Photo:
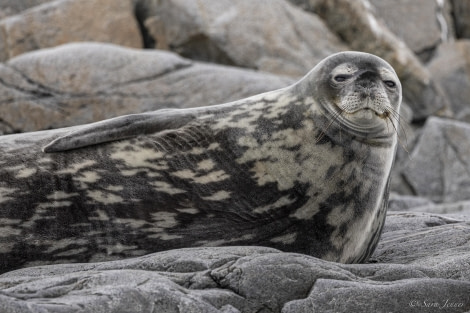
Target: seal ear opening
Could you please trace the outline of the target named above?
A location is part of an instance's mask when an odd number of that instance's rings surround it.
[[[86,125],[79,129],[57,138],[42,148],[42,151],[46,153],[61,152],[85,147],[102,143],[131,138],[139,135],[159,132],[165,130],[178,128],[195,119],[195,114],[187,110],[167,109],[148,113],[127,115]]]

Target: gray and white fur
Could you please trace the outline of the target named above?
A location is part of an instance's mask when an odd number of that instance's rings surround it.
[[[382,59],[366,53],[344,52],[327,57],[295,85],[222,105],[189,109],[171,109],[125,116],[73,128],[0,137],[0,272],[39,264],[100,261],[142,255],[153,252],[182,247],[236,245],[259,245],[307,254],[328,260],[348,263],[363,262],[371,255],[379,239],[386,213],[389,180],[397,142],[398,114],[401,98],[401,85],[392,67]]]

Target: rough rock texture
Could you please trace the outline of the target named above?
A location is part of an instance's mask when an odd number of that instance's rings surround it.
[[[470,38],[470,5],[469,1],[465,0],[450,0],[453,8],[452,13],[454,20],[456,34],[458,38]]]
[[[132,259],[100,263],[45,266],[14,271],[0,276],[0,311],[20,312],[108,312],[284,312],[424,312],[422,308],[431,305],[439,306],[439,312],[464,312],[470,309],[470,268],[468,264],[470,253],[470,217],[458,219],[450,216],[421,213],[390,213],[381,245],[373,257],[381,264],[365,264],[347,265],[323,261],[309,256],[282,252],[272,249],[260,247],[233,247],[172,250]],[[449,240],[442,240],[443,234]]]
[[[0,133],[22,132],[69,126],[92,122],[120,115],[154,110],[170,107],[189,107],[218,104],[238,99],[271,90],[281,88],[293,83],[295,79],[230,67],[194,62],[164,51],[129,49],[109,44],[89,43],[71,44],[21,55],[0,65]]]
[[[395,193],[391,193],[389,198],[388,209],[390,211],[407,211],[413,208],[418,207],[424,207],[422,206],[430,207],[436,205],[432,201],[426,198],[422,197],[407,195],[403,195]],[[443,213],[448,213],[446,212],[440,212]]]
[[[442,42],[454,37],[453,22],[451,16],[451,6],[447,0],[440,1],[432,0],[400,0],[396,1],[370,0],[376,11],[376,16],[382,19],[391,31],[406,43],[409,48],[425,60],[430,57],[430,53]]]
[[[28,51],[50,47],[70,42],[81,41],[94,41],[109,42],[125,46],[138,48],[142,47],[142,41],[137,22],[134,17],[131,0],[104,0],[100,1],[90,0],[77,1],[73,0],[57,0],[31,9],[17,15],[9,17],[0,21],[0,61],[4,61],[12,57]]]
[[[424,127],[419,141],[402,173],[417,195],[430,199],[436,202],[450,202],[470,199],[470,164],[469,160],[470,150],[470,124],[454,121],[454,120],[431,117],[427,121]]]
[[[463,201],[452,203],[430,204],[419,205],[412,207],[410,207],[409,211],[418,212],[423,212],[441,214],[451,214],[470,215],[470,201],[466,200],[467,201]]]
[[[404,97],[414,113],[414,119],[421,120],[429,115],[441,110],[447,106],[447,101],[439,85],[434,82],[430,74],[412,51],[375,16],[372,8],[368,2],[364,1],[334,0],[305,0],[304,5],[309,11],[315,12],[324,19],[329,28],[334,31],[337,35],[348,43],[351,49],[373,53],[387,60],[395,69],[402,83]]]
[[[438,271],[442,272],[449,271],[446,278],[457,277],[470,281],[470,267],[463,266],[469,261],[470,243],[470,232],[469,215],[453,214],[442,215],[424,212],[400,212],[390,211],[387,215],[387,221],[380,241],[376,250],[370,260],[379,263],[410,264],[434,267]],[[452,268],[449,264],[455,264],[455,271],[452,272]]]
[[[54,1],[52,0],[24,0],[20,1],[16,0],[2,0],[0,3],[0,19],[2,19],[8,16],[15,15],[23,11],[35,6],[49,2]]]
[[[315,64],[328,55],[347,49],[328,29],[317,16],[306,12],[282,0],[264,0],[260,1],[242,0],[236,1],[224,0],[218,1],[202,0],[198,1],[186,0],[166,0],[158,2],[155,8],[156,15],[146,20],[146,26],[157,42],[157,48],[164,49],[170,49],[189,58],[257,69],[283,75],[302,76],[308,72]]]
[[[433,76],[440,84],[443,88],[449,100],[453,114],[457,119],[470,122],[470,40],[460,40],[441,45],[438,50],[436,55],[428,66],[429,70]]]

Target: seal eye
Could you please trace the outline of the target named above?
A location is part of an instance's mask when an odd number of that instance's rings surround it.
[[[387,80],[383,82],[388,86],[388,87],[393,88],[396,86],[396,83],[390,80]]]
[[[334,77],[334,80],[337,82],[343,82],[349,77],[345,75],[338,75]]]

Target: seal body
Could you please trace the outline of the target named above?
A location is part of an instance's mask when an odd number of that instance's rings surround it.
[[[233,245],[260,245],[307,254],[338,262],[362,262],[372,253],[378,241],[385,218],[388,195],[388,184],[396,147],[398,118],[394,118],[401,102],[401,86],[392,68],[380,58],[365,53],[347,52],[331,56],[320,63],[298,83],[286,88],[217,106],[177,110],[165,110],[122,117],[74,128],[0,137],[0,270],[5,271],[20,267],[51,263],[100,261],[141,255],[157,251],[183,247]]]

